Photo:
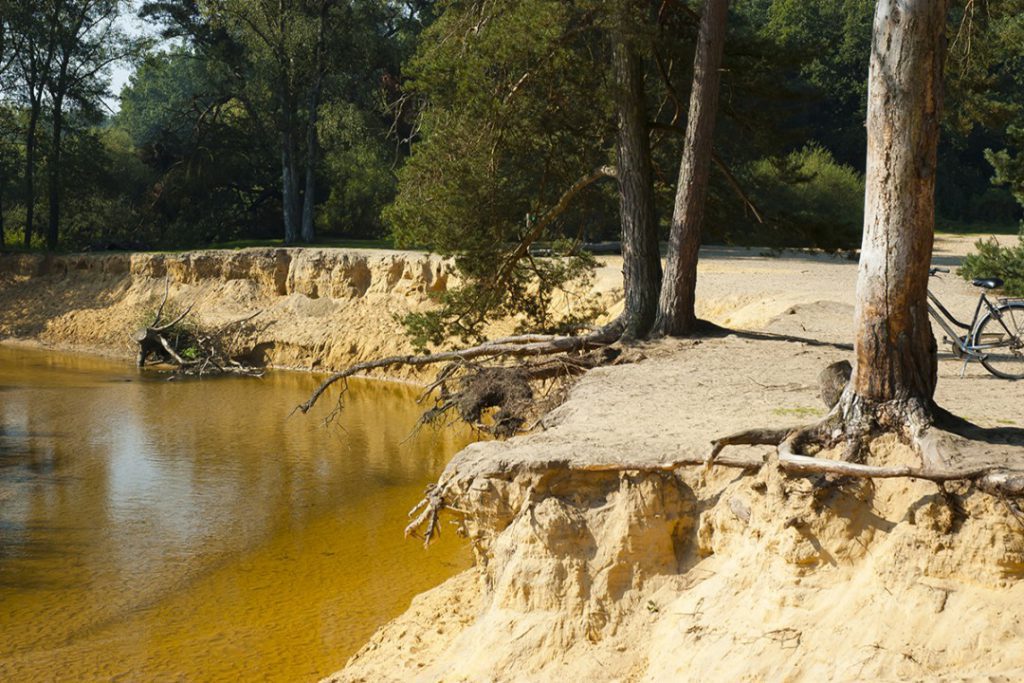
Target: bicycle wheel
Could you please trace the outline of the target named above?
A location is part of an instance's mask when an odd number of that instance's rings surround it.
[[[982,356],[981,363],[989,372],[998,377],[1006,379],[1024,379],[1024,302],[1009,302],[997,307],[998,317],[990,311],[982,320],[978,326],[974,341],[975,351]]]

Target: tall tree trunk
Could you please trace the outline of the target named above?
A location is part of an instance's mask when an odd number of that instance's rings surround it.
[[[3,191],[2,189],[5,183],[6,179],[0,182],[0,251],[6,246],[5,226],[3,196]]]
[[[307,158],[305,174],[305,185],[303,203],[301,237],[303,242],[310,243],[315,239],[315,212],[316,170],[319,154],[318,137],[317,133],[318,109],[321,86],[319,78],[316,83],[311,89],[308,105],[309,109],[307,128]]]
[[[717,111],[721,63],[727,25],[729,0],[706,0],[699,30],[688,118],[671,227],[665,276],[660,293],[656,332],[678,336],[694,333],[697,320],[694,309],[698,259]]]
[[[26,249],[30,248],[34,225],[35,193],[36,141],[36,135],[40,110],[40,105],[34,102],[30,112],[26,135],[26,152],[25,195],[26,217],[24,239],[24,245]]]
[[[46,248],[51,251],[55,250],[58,244],[60,213],[62,139],[63,125],[62,98],[58,98],[54,103],[51,144],[52,148],[51,155],[47,163],[49,184],[48,201],[49,205],[48,226],[46,238]]]
[[[286,244],[294,244],[298,239],[300,218],[298,214],[299,200],[296,174],[295,153],[294,144],[291,131],[287,130],[282,133],[282,205]]]
[[[927,310],[928,273],[933,243],[936,160],[942,102],[943,66],[945,51],[946,0],[879,0],[875,13],[868,88],[865,224],[857,285],[855,363],[852,385],[855,395],[872,403],[921,398],[930,404],[936,381],[936,349]]]
[[[626,338],[641,338],[647,335],[653,325],[657,311],[657,300],[662,274],[657,234],[652,164],[646,113],[642,60],[627,37],[617,34],[613,39],[613,64],[618,108],[617,167],[622,233]]]

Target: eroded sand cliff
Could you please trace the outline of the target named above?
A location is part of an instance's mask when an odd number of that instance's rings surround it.
[[[203,251],[169,254],[27,255],[0,256],[0,338],[25,339],[58,348],[132,356],[136,348],[129,334],[151,318],[169,282],[170,304],[180,310],[193,302],[199,323],[215,327],[261,310],[254,322],[258,331],[251,345],[257,357],[252,360],[278,367],[326,370],[385,355],[412,351],[395,317],[431,306],[431,295],[446,290],[451,273],[447,263],[431,255],[380,250],[255,248],[236,251]]]
[[[1002,501],[959,484],[948,498],[932,483],[906,480],[854,481],[831,487],[779,472],[771,449],[735,449],[727,457],[768,464],[756,471],[683,467],[672,473],[596,472],[587,470],[615,462],[658,463],[706,453],[711,438],[743,427],[807,422],[817,410],[813,369],[844,354],[844,349],[784,338],[751,340],[735,336],[694,345],[675,341],[650,347],[644,364],[595,371],[582,380],[566,403],[552,414],[544,432],[507,442],[474,444],[454,458],[443,476],[449,504],[461,512],[448,514],[473,544],[478,566],[415,600],[407,613],[379,631],[332,681],[686,681],[1019,680],[1023,675],[1024,525]],[[990,383],[976,375],[940,395],[945,405],[974,411],[988,424],[1022,421],[1021,389],[970,404],[961,393]],[[919,463],[909,448],[888,437],[874,442],[871,463]],[[754,343],[764,363],[736,367],[737,359],[751,356]],[[953,385],[958,368],[945,363],[942,383]],[[768,327],[791,322],[796,312]]]

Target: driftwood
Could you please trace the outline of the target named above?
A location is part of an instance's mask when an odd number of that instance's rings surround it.
[[[200,376],[219,374],[233,374],[249,376],[261,376],[263,370],[243,363],[226,351],[225,335],[234,329],[236,341],[243,325],[259,315],[260,311],[223,325],[211,331],[205,331],[194,328],[185,328],[181,325],[194,309],[194,303],[188,305],[184,311],[168,322],[162,321],[168,298],[169,283],[165,280],[165,291],[152,323],[136,331],[132,337],[138,346],[137,366],[142,368],[151,356],[174,366],[178,374]]]

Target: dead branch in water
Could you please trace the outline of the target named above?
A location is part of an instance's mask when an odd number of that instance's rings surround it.
[[[247,323],[253,320],[261,310],[208,331],[182,324],[194,309],[194,302],[189,304],[181,313],[167,323],[162,321],[169,294],[169,282],[165,280],[165,291],[152,323],[136,331],[131,337],[138,344],[137,367],[143,367],[151,355],[174,366],[177,374],[192,376],[202,376],[220,374],[232,374],[248,376],[261,376],[263,371],[239,360],[229,352],[226,337],[233,329],[235,344]]]

